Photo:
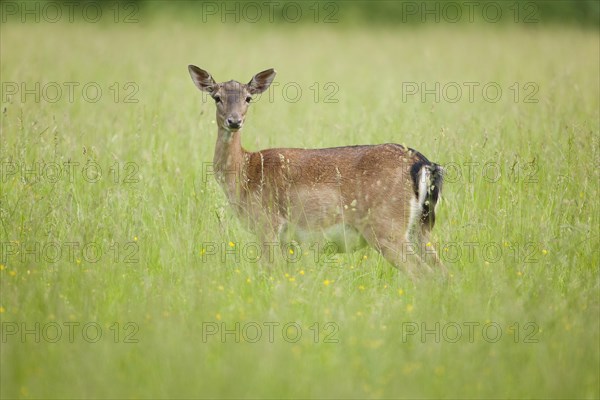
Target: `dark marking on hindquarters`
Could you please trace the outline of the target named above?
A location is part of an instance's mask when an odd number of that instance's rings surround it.
[[[421,217],[421,222],[424,228],[430,230],[432,229],[435,223],[435,208],[441,194],[443,183],[443,176],[444,170],[439,164],[431,163],[422,167],[429,169],[429,179],[428,181],[427,192],[424,203],[422,206],[423,210]]]

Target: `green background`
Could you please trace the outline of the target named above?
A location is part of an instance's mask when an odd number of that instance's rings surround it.
[[[599,398],[599,384],[599,72],[598,2],[480,2],[472,23],[463,17],[457,24],[447,21],[444,2],[374,2],[295,3],[304,14],[294,23],[282,11],[290,1],[275,6],[272,22],[265,14],[253,23],[247,3],[140,2],[95,4],[82,1],[69,21],[67,3],[2,2],[1,40],[0,315],[2,325],[0,395],[9,398]],[[214,105],[193,86],[186,65],[202,66],[219,81],[235,79],[245,83],[256,73],[273,66],[278,72],[273,88],[250,106],[242,141],[249,151],[272,147],[318,147],[395,142],[414,147],[449,170],[432,240],[450,272],[447,282],[431,276],[414,282],[370,249],[343,255],[279,254],[271,265],[249,255],[257,238],[244,231],[206,167],[211,163],[216,135]],[[503,16],[494,24],[479,13],[487,3],[501,6]],[[440,11],[407,15],[407,7],[424,5]],[[63,15],[52,23],[55,15],[43,7],[58,7]],[[223,18],[222,7],[240,10]],[[206,14],[217,3],[217,14]]]

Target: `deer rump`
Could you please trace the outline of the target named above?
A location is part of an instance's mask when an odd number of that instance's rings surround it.
[[[239,216],[246,221],[251,231],[278,239],[284,243],[294,241],[304,244],[315,242],[326,242],[338,252],[351,252],[369,243],[379,248],[383,233],[389,241],[411,241],[412,233],[427,234],[435,224],[435,208],[440,198],[443,179],[441,166],[431,162],[417,151],[397,144],[352,146],[320,149],[269,149],[246,154],[247,168],[243,171],[237,206]]]

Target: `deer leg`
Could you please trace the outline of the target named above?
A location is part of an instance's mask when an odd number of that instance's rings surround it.
[[[432,272],[432,270],[419,256],[416,244],[410,241],[406,240],[405,236],[391,231],[381,226],[379,227],[368,227],[361,232],[369,244],[376,249],[391,263],[397,268],[406,272],[413,279],[425,273]]]
[[[421,252],[421,258],[428,264],[441,271],[446,276],[448,272],[447,269],[441,260],[433,244],[430,240],[430,232],[429,227],[424,224],[420,228],[416,234],[416,239],[417,239],[419,251]]]

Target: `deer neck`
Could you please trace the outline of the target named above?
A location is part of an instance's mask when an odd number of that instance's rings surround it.
[[[228,198],[232,200],[239,198],[240,190],[239,184],[244,182],[246,174],[246,151],[242,148],[241,141],[241,130],[234,132],[227,131],[226,129],[219,127],[213,162],[216,179],[225,191]]]

